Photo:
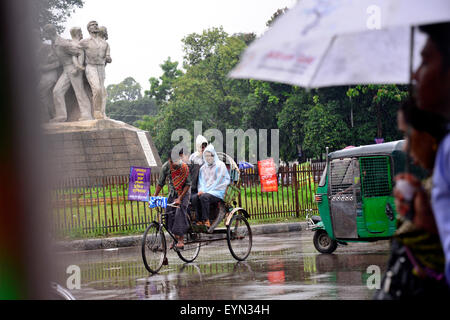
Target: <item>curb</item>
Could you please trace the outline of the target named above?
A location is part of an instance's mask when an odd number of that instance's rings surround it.
[[[136,235],[134,236],[128,236],[93,239],[89,239],[66,241],[60,241],[55,244],[56,251],[80,251],[104,249],[118,248],[138,246],[140,245],[142,239],[142,235]],[[251,226],[252,234],[254,235],[279,233],[294,232],[298,232],[306,229],[307,225],[307,222],[296,222],[294,223],[263,224]]]

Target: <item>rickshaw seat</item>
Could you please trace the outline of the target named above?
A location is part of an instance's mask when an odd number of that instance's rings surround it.
[[[311,215],[311,219],[314,223],[315,224],[319,223],[318,222],[322,221],[321,217],[316,215],[312,216]]]

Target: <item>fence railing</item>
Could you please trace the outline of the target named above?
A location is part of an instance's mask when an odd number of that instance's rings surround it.
[[[128,194],[129,176],[124,175],[90,179],[72,179],[64,181],[52,191],[52,218],[54,234],[59,237],[83,237],[125,233],[142,232],[150,222],[155,219],[156,210],[148,208],[148,203],[128,200]],[[250,216],[250,220],[264,220],[278,218],[300,217],[305,216],[307,212],[317,213],[317,207],[314,197],[320,177],[325,166],[321,163],[307,163],[299,165],[280,167],[278,171],[278,192],[262,193],[257,169],[247,169],[240,176],[241,193],[238,199],[238,206],[246,209]],[[152,174],[150,192],[154,193],[159,175]],[[167,195],[168,189],[166,185],[162,191],[162,195]]]

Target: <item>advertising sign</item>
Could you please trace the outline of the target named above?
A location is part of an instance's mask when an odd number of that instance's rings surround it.
[[[258,168],[261,184],[261,192],[278,192],[278,185],[276,167],[273,158],[269,158],[269,159],[258,161]]]
[[[149,192],[150,186],[151,168],[134,167],[130,167],[130,174],[128,196],[128,200],[133,201],[149,201]]]

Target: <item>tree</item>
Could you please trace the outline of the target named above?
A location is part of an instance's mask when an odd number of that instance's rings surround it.
[[[245,107],[244,110],[243,124],[248,127],[259,129],[270,129],[277,128],[277,115],[282,109],[285,102],[292,94],[294,87],[290,85],[272,82],[250,80],[250,88],[249,97],[252,101],[252,103]]]
[[[84,4],[84,0],[33,0],[31,2],[35,13],[34,22],[37,28],[41,28],[47,24],[54,24],[61,34],[64,30],[63,24],[66,22],[68,17],[74,12],[76,8],[82,8]]]
[[[304,139],[304,147],[308,157],[313,157],[320,156],[325,153],[326,147],[329,147],[329,151],[341,149],[348,145],[349,130],[341,115],[335,112],[338,107],[336,101],[331,101],[324,104],[320,103],[318,96],[313,96],[314,104],[306,114],[307,121],[304,125],[305,138]]]
[[[236,33],[232,35],[232,36],[241,40],[248,46],[252,41],[256,39],[256,34],[252,32],[253,33]]]
[[[145,115],[157,115],[158,107],[154,99],[149,97],[142,97],[140,84],[132,77],[128,77],[118,84],[112,84],[107,87],[107,99],[106,114],[111,118],[133,125]]]
[[[201,61],[206,59],[216,53],[217,46],[223,45],[228,35],[223,29],[223,26],[218,28],[211,28],[203,31],[202,34],[194,33],[190,34],[182,39],[183,45],[183,51],[185,52],[183,65],[186,70],[188,66],[194,66]]]
[[[396,113],[400,104],[404,102],[409,95],[407,86],[393,85],[358,85],[353,88],[349,88],[346,94],[352,101],[352,103],[356,104],[365,111],[365,118],[372,118],[373,129],[369,131],[372,133],[372,142],[375,137],[381,138],[382,136],[386,141],[390,141],[400,139],[401,135],[397,128],[396,117]]]
[[[169,56],[168,59],[162,64],[160,66],[163,71],[163,75],[158,78],[152,77],[149,79],[150,85],[150,90],[145,91],[145,95],[155,99],[157,103],[161,106],[171,99],[173,92],[173,85],[175,80],[180,77],[184,73],[178,69],[178,62],[172,62]]]
[[[271,26],[278,17],[282,15],[289,10],[288,9],[287,7],[286,7],[282,9],[278,9],[271,17],[266,23],[266,26],[269,27]]]
[[[242,110],[242,103],[247,97],[249,90],[248,80],[236,80],[228,78],[228,74],[237,63],[242,52],[246,47],[245,43],[237,37],[229,36],[220,29],[213,29],[203,33],[202,37],[198,38],[198,42],[207,44],[207,48],[196,47],[199,52],[209,52],[208,55],[201,54],[202,59],[198,59],[195,65],[190,65],[186,64],[188,67],[185,74],[176,81],[174,88],[174,99],[189,105],[197,105],[201,114],[192,114],[189,119],[203,118],[206,121],[205,126],[223,130],[228,127],[240,124],[243,115]],[[190,43],[186,43],[186,47],[190,47]],[[219,43],[214,43],[215,39]]]
[[[107,90],[107,103],[113,103],[119,101],[134,101],[142,98],[141,90],[142,89],[139,83],[135,81],[135,79],[131,77],[128,77],[118,84],[114,84],[108,85]]]
[[[254,34],[237,33],[230,36],[220,27],[205,30],[201,33],[192,33],[183,38],[184,59],[183,64],[185,72],[175,74],[178,64],[167,59],[161,66],[165,72],[159,79],[151,78],[150,90],[145,94],[158,100],[158,105],[163,106],[155,116],[145,116],[137,122],[140,128],[150,131],[159,151],[164,153],[175,143],[171,141],[171,134],[175,129],[184,128],[190,131],[193,138],[194,121],[201,121],[203,131],[214,128],[219,130],[226,139],[226,129],[279,129],[279,146],[280,158],[286,161],[322,156],[327,146],[332,151],[351,145],[374,144],[374,138],[382,134],[386,142],[402,138],[396,127],[396,113],[399,104],[408,94],[403,86],[358,86],[352,89],[347,86],[323,88],[308,91],[300,87],[265,81],[228,79],[228,74],[238,62],[243,51],[255,37]],[[268,24],[285,11],[281,9],[274,14]]]
[[[113,119],[117,120],[122,121],[131,125],[138,126],[137,121],[142,119],[145,116],[155,116],[158,111],[158,107],[154,99],[147,97],[145,97],[140,99],[131,101],[125,100],[120,100],[112,103],[107,104],[106,111],[107,116]]]
[[[305,149],[304,145],[305,131],[304,125],[307,120],[307,112],[313,103],[312,97],[310,93],[303,89],[298,87],[293,87],[292,94],[284,103],[281,111],[277,115],[277,124],[280,131],[280,157],[286,161],[299,160],[299,151],[301,151],[301,159],[305,157]]]
[[[157,117],[146,117],[139,123],[139,127],[151,132],[156,145],[160,152],[165,152],[173,144],[170,140],[172,132],[176,129],[181,128],[189,129],[193,138],[194,121],[202,121],[202,127],[203,131],[213,128],[220,130],[225,134],[225,128],[239,128],[243,115],[242,104],[247,98],[249,91],[249,80],[234,80],[227,77],[232,68],[238,63],[240,55],[247,45],[239,36],[229,36],[220,28],[214,28],[205,31],[201,34],[191,34],[184,38],[185,52],[190,52],[191,56],[185,62],[186,72],[173,81],[173,92],[164,107],[160,109]],[[199,42],[194,46],[195,41]]]

